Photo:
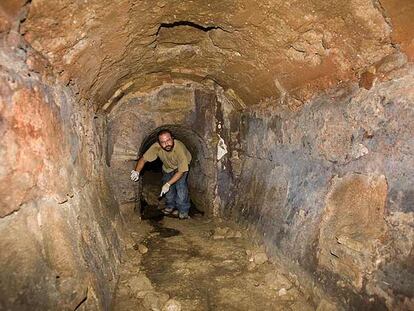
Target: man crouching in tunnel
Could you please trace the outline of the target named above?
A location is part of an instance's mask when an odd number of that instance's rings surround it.
[[[170,130],[164,129],[157,133],[158,141],[151,145],[151,146],[138,161],[135,170],[131,170],[131,180],[138,181],[140,173],[147,161],[151,162],[155,160],[159,157],[163,164],[162,169],[163,172],[162,183],[163,184],[160,196],[161,197],[165,194],[166,206],[164,213],[171,214],[178,210],[178,217],[181,219],[187,219],[190,207],[190,201],[188,192],[187,179],[189,169],[189,165],[191,161],[191,154],[186,147],[181,141],[174,139]]]

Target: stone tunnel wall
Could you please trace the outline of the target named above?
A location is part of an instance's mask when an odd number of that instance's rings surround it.
[[[95,115],[86,103],[77,103],[73,92],[56,81],[48,63],[23,42],[17,32],[11,31],[4,35],[0,33],[0,186],[0,310],[74,310],[81,306],[87,310],[108,310],[116,281],[120,247],[119,241],[120,225],[117,208],[103,177],[102,136],[105,119]]]
[[[130,171],[135,167],[138,157],[146,150],[141,150],[144,143],[153,136],[157,128],[165,126],[171,129],[176,138],[184,142],[192,154],[193,158],[190,168],[189,180],[191,197],[199,209],[208,213],[212,211],[214,189],[215,185],[215,160],[214,156],[215,128],[214,115],[216,107],[216,98],[214,89],[208,89],[200,85],[192,83],[176,84],[172,83],[158,87],[148,93],[130,94],[120,100],[108,115],[108,123],[107,163],[110,167],[111,179],[111,186],[119,203],[136,202],[139,196],[139,185],[130,181]]]
[[[0,186],[3,193],[0,218],[1,242],[1,266],[1,305],[54,307],[58,301],[72,309],[87,296],[88,309],[106,308],[114,281],[118,248],[115,228],[118,223],[116,206],[103,179],[106,165],[110,165],[111,187],[120,203],[133,200],[137,194],[128,177],[141,144],[154,128],[166,124],[180,124],[196,132],[208,146],[207,159],[213,164],[204,171],[206,179],[196,190],[208,192],[207,201],[216,215],[218,205],[223,215],[231,215],[263,235],[270,252],[300,265],[330,289],[345,295],[354,306],[362,293],[377,295],[390,307],[406,298],[409,305],[412,293],[413,239],[412,68],[398,69],[401,57],[371,66],[383,57],[400,49],[413,61],[412,18],[412,0],[302,1],[270,1],[266,3],[250,1],[196,1],[180,4],[175,1],[164,1],[156,5],[151,1],[59,1],[52,5],[47,1],[3,0],[0,7],[0,32],[9,34],[0,49],[2,80],[0,110],[1,149]],[[215,93],[191,87],[138,95],[132,93],[148,89],[156,74],[164,81],[173,79],[212,80],[226,88]],[[123,89],[132,96],[124,96],[109,113],[108,128],[100,114],[94,118],[93,110],[109,101],[119,99],[117,90]],[[345,83],[325,95],[319,93],[343,81],[356,81],[361,71],[370,68],[361,75],[360,86]],[[38,58],[28,46],[19,42],[21,34],[46,60]],[[108,130],[105,139],[100,135],[102,128]],[[56,83],[55,77],[74,92]],[[74,96],[85,101],[77,104]]]
[[[231,192],[238,194],[222,205],[222,214],[236,219],[263,237],[268,250],[274,257],[297,264],[303,268],[329,292],[353,309],[363,302],[365,308],[381,309],[385,304],[389,309],[398,308],[407,309],[413,307],[414,217],[413,187],[414,183],[414,71],[412,66],[401,67],[405,57],[397,54],[377,65],[376,74],[372,76],[369,84],[363,77],[360,87],[355,84],[344,85],[323,95],[317,96],[298,110],[290,98],[285,98],[282,107],[275,109],[271,100],[242,113],[232,111],[226,114],[229,119],[223,134],[230,151],[222,161],[228,168],[220,173],[237,182]],[[228,190],[228,182],[218,187]]]

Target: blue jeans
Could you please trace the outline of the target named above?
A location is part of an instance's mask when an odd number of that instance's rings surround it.
[[[175,183],[171,186],[169,191],[165,194],[166,204],[167,209],[178,209],[180,215],[187,216],[190,208],[190,202],[188,190],[187,180],[188,172],[185,172],[181,178]],[[162,184],[164,184],[169,181],[176,172],[174,171],[167,173],[163,171]]]

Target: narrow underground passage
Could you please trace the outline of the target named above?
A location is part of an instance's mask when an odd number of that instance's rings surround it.
[[[135,240],[127,261],[123,267],[112,310],[131,310],[140,305],[143,310],[289,310],[313,310],[313,302],[309,294],[305,295],[301,288],[288,279],[288,271],[269,262],[263,245],[252,243],[248,233],[234,223],[204,216],[204,212],[197,208],[192,199],[188,219],[180,220],[177,215],[162,213],[165,209],[165,200],[160,198],[162,171],[162,162],[158,159],[152,162],[147,162],[140,174],[136,202],[136,212],[149,226],[144,235]],[[193,159],[190,166],[190,189],[192,180],[195,184],[202,185],[197,179],[202,177],[203,165],[214,164],[206,161],[203,151],[206,142],[199,138],[195,132],[176,125],[158,127],[143,142],[139,152],[141,156],[153,143],[157,143],[157,132],[162,129],[172,130],[174,141],[179,140],[189,147]],[[195,194],[204,192],[195,189]],[[200,198],[194,198],[195,202],[200,202]],[[204,203],[203,210],[209,205]]]
[[[252,310],[414,310],[414,140],[413,0],[196,1],[93,1],[1,0],[0,11],[0,310]],[[161,214],[159,168],[148,166],[139,183],[131,182],[129,175],[140,155],[155,139],[156,130],[166,125],[193,153],[189,179],[191,200],[196,212],[183,221]]]
[[[209,181],[201,179],[208,179],[205,174],[207,165],[215,165],[208,158],[206,143],[196,132],[182,126],[172,125],[164,125],[154,130],[144,139],[142,144],[138,153],[141,156],[148,150],[151,145],[158,142],[157,133],[161,130],[166,129],[173,132],[173,138],[183,143],[189,151],[192,156],[189,173],[187,179],[189,184],[188,186],[191,190],[189,194],[191,206],[189,212],[190,217],[196,214],[204,214],[204,210],[208,209],[209,203],[209,199],[206,195],[203,199],[199,198],[208,191],[207,188]],[[142,182],[138,184],[136,192],[137,194],[135,201],[139,203],[136,208],[138,209],[142,219],[150,219],[154,207],[160,207],[158,210],[165,207],[165,198],[160,200],[160,189],[162,177],[162,161],[158,157],[155,161],[146,163],[142,172]],[[196,201],[199,208],[195,205]]]

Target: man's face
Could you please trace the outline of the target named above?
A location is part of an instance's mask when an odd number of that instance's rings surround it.
[[[174,140],[169,133],[165,133],[165,134],[160,135],[158,139],[159,139],[159,143],[162,148],[166,151],[168,152],[172,151],[172,150],[174,146]]]

